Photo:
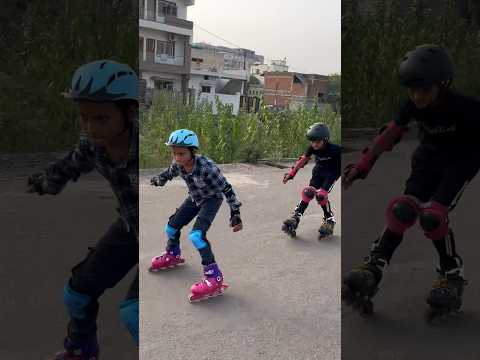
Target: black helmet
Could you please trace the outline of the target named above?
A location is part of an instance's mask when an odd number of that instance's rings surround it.
[[[312,125],[311,125],[308,130],[306,134],[306,138],[310,141],[315,141],[322,140],[329,141],[330,137],[330,133],[328,127],[325,125],[321,123],[316,123]]]
[[[401,60],[398,73],[400,84],[407,87],[428,86],[445,81],[452,80],[454,72],[454,66],[451,57],[445,49],[439,46],[431,44],[417,46],[414,50],[408,52]]]

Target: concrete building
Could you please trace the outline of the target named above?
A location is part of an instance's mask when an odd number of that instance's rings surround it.
[[[262,99],[264,94],[264,77],[262,76],[255,75],[251,75],[248,84],[248,96],[251,97],[256,97]]]
[[[316,105],[322,108],[324,104],[328,89],[328,84],[329,80],[328,76],[313,74],[304,74],[293,72],[266,72],[264,75],[264,102],[267,106],[284,109],[295,110],[301,106],[305,106],[309,108]]]
[[[193,33],[193,23],[186,20],[187,14],[187,7],[194,5],[194,0],[139,0],[139,61],[141,85],[148,93],[155,89],[162,90],[172,90],[187,96],[191,61],[191,51],[190,46]]]
[[[214,114],[217,110],[216,105],[217,98],[223,104],[231,105],[234,114],[238,114],[241,102],[241,97],[245,93],[248,73],[245,69],[231,69],[225,65],[225,53],[217,47],[202,43],[191,45],[191,70],[189,84],[189,91],[197,104],[204,102],[212,103]]]
[[[239,48],[231,48],[223,46],[217,46],[205,43],[199,43],[194,45],[201,47],[205,49],[211,49],[217,53],[222,55],[224,59],[224,68],[227,70],[247,70],[248,73],[250,73],[250,68],[256,63],[263,63],[264,57],[255,53],[255,51],[247,49]]]
[[[271,60],[269,64],[257,63],[252,66],[249,72],[253,75],[258,75],[262,76],[266,72],[288,72],[289,66],[287,65],[287,61],[285,57],[284,59],[278,60]]]

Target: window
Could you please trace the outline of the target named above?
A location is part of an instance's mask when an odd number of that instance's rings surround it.
[[[204,75],[204,80],[209,80],[209,76],[208,75]]]
[[[204,93],[210,93],[211,89],[211,87],[209,86],[202,86],[202,88],[201,92]]]
[[[139,57],[140,61],[143,61],[144,59],[144,39],[143,37],[139,37]]]
[[[154,88],[160,90],[173,90],[173,81],[165,80],[154,80]]]
[[[158,3],[158,16],[161,17],[165,17],[166,15],[177,16],[177,8],[176,4],[171,2],[159,0]]]
[[[156,43],[157,44],[156,51],[156,55],[159,57],[163,55],[166,55],[170,57],[175,57],[175,42],[169,41],[171,42],[157,40]]]
[[[146,42],[146,60],[148,61],[152,61],[154,60],[155,48],[155,40],[153,39],[148,39],[147,37]]]

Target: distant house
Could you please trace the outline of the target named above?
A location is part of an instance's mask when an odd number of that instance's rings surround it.
[[[240,108],[242,95],[245,93],[247,80],[248,70],[242,68],[238,69],[225,68],[225,54],[221,51],[217,47],[203,44],[192,44],[191,49],[191,70],[189,84],[190,92],[198,105],[205,102],[212,104],[213,112],[217,111],[216,104],[217,100],[224,105],[231,105],[233,114],[238,114]]]
[[[147,97],[155,90],[169,90],[181,93],[185,98],[188,93],[188,83],[190,75],[191,56],[190,45],[193,32],[193,23],[186,20],[187,14],[187,7],[194,5],[194,0],[139,0],[139,61],[141,85],[145,92],[140,94]]]
[[[263,76],[265,72],[288,72],[289,67],[287,64],[287,59],[285,58],[281,60],[271,60],[269,64],[259,63],[255,63],[255,64],[251,66],[251,71],[249,72],[253,75],[256,75]]]
[[[264,103],[268,106],[276,108],[295,110],[302,106],[310,108],[316,105],[321,108],[325,103],[328,87],[329,80],[328,76],[313,74],[305,74],[294,72],[266,72],[264,75]]]

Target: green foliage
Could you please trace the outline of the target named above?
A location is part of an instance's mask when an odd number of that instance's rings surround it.
[[[0,152],[29,152],[62,150],[71,147],[76,140],[78,133],[76,110],[71,102],[64,99],[61,94],[68,86],[74,71],[80,65],[97,59],[106,58],[128,63],[135,69],[138,68],[138,0],[120,1],[116,0],[96,1],[92,0],[78,1],[73,0],[57,1],[23,1],[6,1],[1,12],[2,30],[0,34],[0,45],[3,50],[0,59]]]
[[[480,42],[478,21],[471,21],[471,17],[460,16],[455,0],[444,0],[435,2],[435,8],[431,9],[421,0],[411,1],[408,9],[403,8],[404,2],[399,0],[373,1],[369,11],[359,7],[356,0],[342,0],[342,74],[345,80],[342,85],[342,95],[343,127],[361,127],[376,126],[390,120],[395,112],[401,99],[405,94],[405,90],[400,87],[397,80],[397,70],[400,58],[409,50],[421,44],[434,43],[445,47],[450,51],[456,66],[455,87],[465,93],[472,95],[478,94],[480,90]]]
[[[327,124],[331,130],[333,142],[340,143],[340,117],[327,108],[325,112],[321,113],[316,109],[309,110],[304,108],[293,112],[287,111],[275,112],[263,107],[259,113],[241,113],[237,116],[233,116],[229,107],[218,104],[218,115],[213,115],[211,106],[205,105],[197,108],[190,105],[183,105],[179,99],[168,93],[161,93],[155,100],[153,105],[149,110],[141,112],[140,129],[140,167],[145,168],[164,166],[170,162],[170,150],[164,145],[170,133],[176,129],[185,128],[195,131],[199,135],[202,153],[219,163],[246,162],[255,162],[264,158],[276,159],[299,156],[305,149],[308,143],[305,137],[306,130],[311,123],[320,122]]]

